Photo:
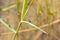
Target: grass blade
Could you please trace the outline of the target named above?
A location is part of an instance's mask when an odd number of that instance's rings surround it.
[[[13,40],[15,40],[15,38],[17,34],[19,29],[20,29],[21,26],[21,22],[24,19],[24,17],[26,14],[27,11],[26,11],[26,8],[27,8],[27,2],[28,0],[25,0],[23,1],[23,8],[22,7],[21,20],[19,21],[18,27],[17,26],[16,33],[14,34],[14,36],[13,36]],[[16,0],[17,3],[16,4],[17,4],[17,8],[19,5],[18,5],[18,2],[19,0]],[[18,8],[17,9],[18,10]],[[18,11],[17,11],[18,12]]]
[[[6,11],[16,6],[17,5],[11,5],[5,8],[2,8],[2,11]]]
[[[5,22],[2,18],[0,18],[0,22],[5,25],[8,29],[15,33],[16,33],[14,29],[10,27],[10,25]]]
[[[28,24],[37,29],[41,31],[42,32],[47,34],[48,33],[42,30],[42,29],[31,23],[26,21],[20,21],[27,24]]]
[[[28,0],[24,0],[23,5],[21,17],[21,22],[23,20],[26,14],[27,4]]]

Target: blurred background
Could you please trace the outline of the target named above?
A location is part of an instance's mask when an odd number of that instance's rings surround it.
[[[43,25],[48,24],[50,21],[50,23],[54,22],[60,18],[60,0],[49,0],[47,1],[49,8],[49,12],[50,10],[51,14],[48,14],[48,9],[45,7],[47,7],[46,4],[46,0],[33,0],[31,5],[30,6],[29,11],[27,13],[27,15],[26,15],[24,20],[28,21],[38,26],[39,26],[48,33],[48,35],[41,32],[42,31],[36,30],[29,25],[28,25],[24,23],[21,25],[21,30],[20,28],[19,32],[16,37],[16,40],[60,40],[60,22],[54,23],[53,25],[49,25],[45,27],[42,27],[42,26]],[[18,17],[16,10],[17,12],[16,7],[14,7],[6,11],[1,11],[1,9],[7,7],[11,5],[16,5],[16,0],[0,0],[0,18],[4,19],[4,21],[5,21],[9,24],[10,24],[11,27],[15,29],[16,29],[19,21],[19,15]],[[6,26],[1,23],[0,24],[0,40],[12,40],[14,33],[9,30],[9,29],[5,27]],[[20,0],[20,15],[21,13],[23,2],[23,0]],[[31,0],[28,0],[28,5],[29,5]],[[41,8],[42,9],[38,9],[40,8],[40,3],[42,5]],[[50,17],[50,19],[47,18]],[[49,15],[49,16],[48,17],[48,15]]]

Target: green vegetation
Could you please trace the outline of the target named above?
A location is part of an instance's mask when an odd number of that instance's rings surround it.
[[[24,20],[24,18],[28,11],[30,6],[28,6],[28,0],[24,0],[23,3],[22,11],[21,14],[19,23],[16,30],[14,30],[14,29],[10,27],[10,25],[6,23],[3,19],[0,18],[0,22],[6,26],[7,28],[13,32],[14,32],[13,40],[15,40],[15,38],[18,32],[21,28],[21,24],[24,23],[28,24],[35,28],[36,29],[37,29],[44,33],[49,34],[37,26],[29,22]],[[2,11],[6,11],[12,8],[16,7],[18,15],[20,15],[19,10],[20,5],[19,0],[16,0],[16,6],[15,4],[7,7],[6,8],[2,8]],[[47,0],[46,1],[46,8],[48,16],[48,22],[50,22],[50,18],[52,14],[50,11],[49,7],[49,3],[48,5]],[[42,4],[40,4],[37,10],[37,14],[38,16],[42,13],[39,12],[43,12],[43,9]],[[29,1],[31,1],[30,4],[31,5],[32,4],[32,0]]]

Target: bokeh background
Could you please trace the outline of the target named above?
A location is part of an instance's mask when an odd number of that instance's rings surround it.
[[[49,26],[42,29],[49,33],[49,35],[45,34],[38,30],[36,30],[29,25],[23,23],[21,26],[21,29],[20,29],[18,34],[17,35],[16,40],[60,40],[60,22],[53,24],[54,25],[49,25]],[[28,21],[38,26],[44,25],[48,23],[47,15],[49,14],[46,13],[46,9],[45,0],[42,0],[42,2],[43,10],[44,10],[42,14],[39,14],[39,16],[37,16],[38,14],[37,13],[37,9],[40,3],[40,0],[33,0],[33,2],[29,9],[28,13],[26,14],[28,15],[26,15],[24,20]],[[15,7],[11,9],[3,12],[3,11],[0,10],[0,18],[4,19],[7,23],[11,25],[12,28],[16,29],[19,21],[19,18],[16,11],[16,7]],[[60,0],[52,0],[52,2],[51,4],[51,0],[48,0],[48,1],[50,8],[51,12],[58,11],[56,13],[58,14],[53,14],[55,15],[50,18],[50,22],[52,22],[60,18]],[[6,26],[1,23],[0,24],[0,40],[12,40],[14,33],[9,30],[9,29],[5,27]],[[12,5],[16,4],[16,0],[0,0],[0,9],[7,7],[10,5]],[[23,0],[20,0],[20,14],[22,9]],[[28,0],[28,4],[30,1],[31,0]]]

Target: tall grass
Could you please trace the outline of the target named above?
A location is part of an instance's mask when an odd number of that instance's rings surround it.
[[[10,24],[8,24],[4,21],[2,21],[4,20],[0,18],[0,22],[4,24],[7,28],[15,33],[13,37],[13,40],[15,40],[15,38],[19,30],[20,28],[21,30],[21,25],[22,23],[26,23],[39,30],[42,31],[42,32],[47,34],[47,33],[37,26],[33,24],[26,21],[24,21],[24,18],[27,13],[27,12],[29,8],[27,8],[28,0],[24,0],[23,3],[22,11],[21,14],[21,18],[18,25],[17,29],[15,30],[8,25]],[[8,7],[2,9],[2,11],[6,11],[16,6],[17,11],[18,15],[20,15],[19,10],[20,5],[19,0],[16,0],[16,5],[12,5]],[[32,2],[32,0],[31,1],[30,5]]]
[[[23,2],[23,6],[21,14],[21,19],[18,26],[15,34],[13,40],[15,40],[16,34],[17,34],[19,29],[21,25],[21,23],[26,23],[32,26],[37,29],[38,29],[43,32],[46,33],[46,32],[42,30],[33,24],[26,21],[24,21],[24,18],[27,12],[27,6],[28,0],[24,0]],[[17,1],[18,1],[19,0],[17,0]]]
[[[10,27],[10,25],[6,23],[3,19],[0,18],[0,22],[6,26],[7,28],[13,32],[14,32],[13,40],[15,40],[16,36],[18,33],[19,29],[21,29],[21,24],[24,23],[31,25],[32,27],[38,30],[39,30],[44,33],[49,34],[37,26],[29,22],[24,20],[24,18],[28,11],[30,6],[29,7],[28,4],[28,0],[23,0],[23,4],[22,9],[21,16],[19,16],[20,18],[19,23],[16,30],[14,30],[14,29]],[[21,0],[16,0],[16,4],[14,5],[8,6],[10,7],[2,8],[2,11],[6,11],[14,7],[16,7],[17,13],[19,15],[20,15],[20,11],[19,13],[20,7],[20,2],[19,1]],[[47,0],[46,1],[46,8],[48,15],[48,24],[50,21],[51,13],[48,5]],[[43,4],[40,4],[38,10],[38,17],[40,14],[40,12],[43,12],[42,5]],[[30,5],[32,4],[32,0],[29,1],[31,1]]]

